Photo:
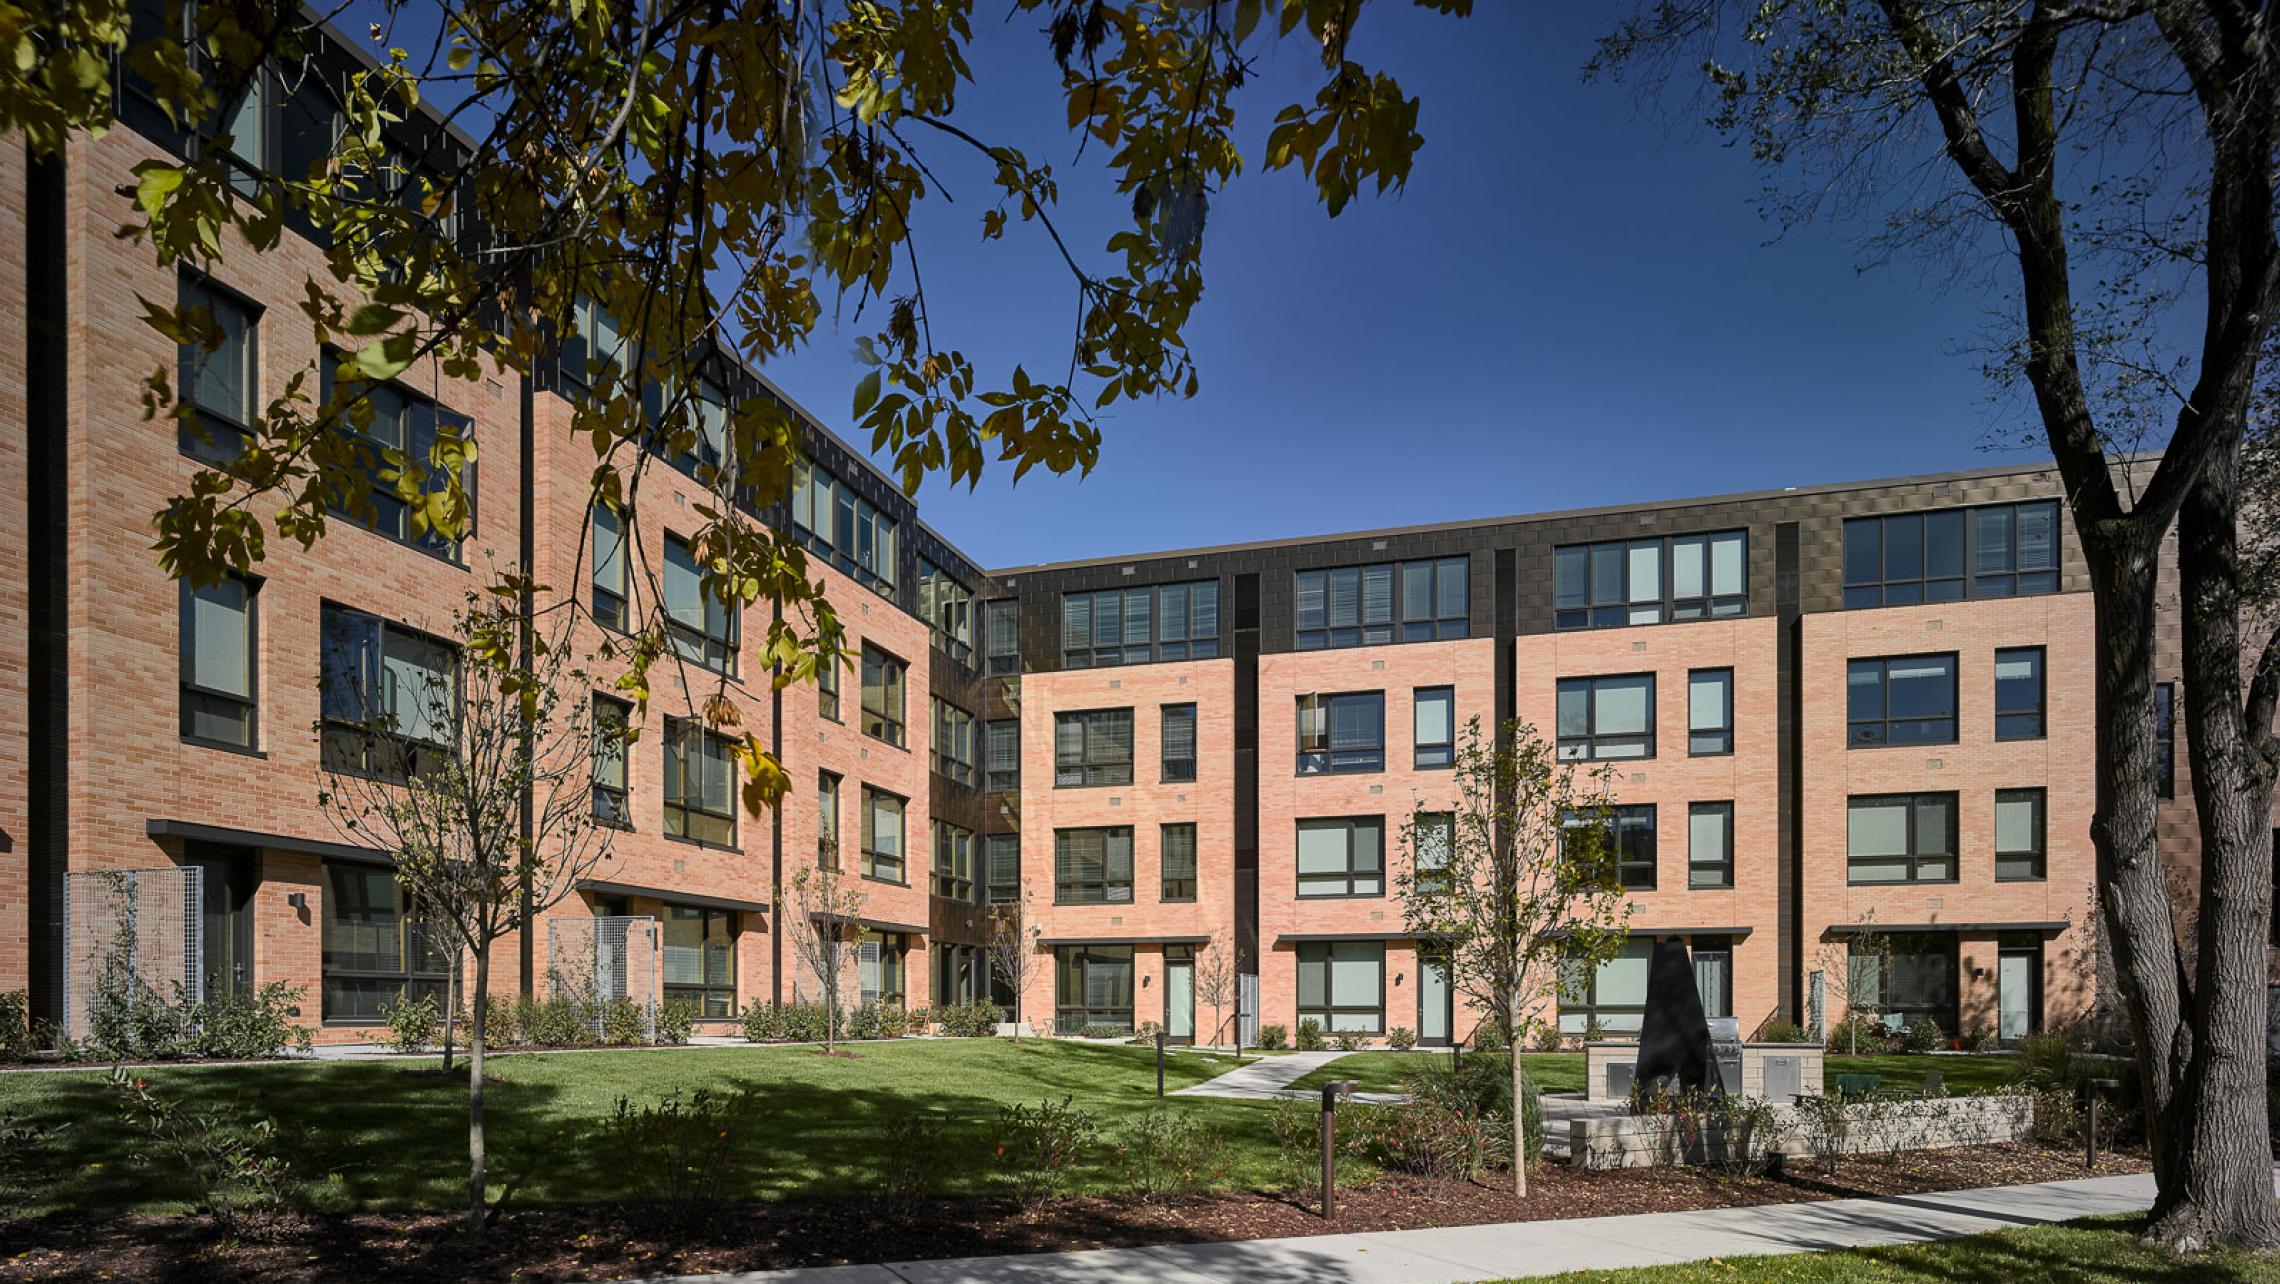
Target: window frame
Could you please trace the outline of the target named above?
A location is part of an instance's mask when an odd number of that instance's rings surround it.
[[[1994,653],[1993,702],[1994,739],[1999,742],[2040,740],[2048,738],[2048,694],[2047,647],[2039,646],[1998,648]],[[2005,680],[2001,671],[2007,660],[2031,659],[2035,699],[2031,709],[2006,709],[2004,701]],[[2022,729],[2031,719],[2031,730]]]
[[[861,648],[861,731],[863,735],[900,749],[907,749],[908,662],[865,639]],[[879,691],[878,707],[874,707],[873,690]],[[875,668],[879,678],[876,684],[872,681]],[[891,712],[886,706],[891,702]]]
[[[218,355],[196,344],[177,344],[177,390],[180,402],[177,424],[177,451],[210,467],[222,467],[242,456],[251,435],[251,421],[260,415],[260,377],[262,369],[258,329],[267,309],[244,293],[224,285],[209,274],[184,266],[177,273],[177,311],[204,304],[213,315],[211,303],[189,299],[191,292],[201,292],[244,313],[243,404],[231,411],[208,406],[198,399],[198,375],[205,362]],[[224,450],[224,434],[236,441],[236,451]]]
[[[1456,813],[1452,811],[1419,811],[1413,813],[1411,832],[1411,894],[1431,896],[1447,891],[1446,875],[1453,856],[1456,839]],[[1428,849],[1424,840],[1429,828],[1442,834],[1438,860],[1428,862]]]
[[[1413,764],[1414,770],[1453,770],[1456,765],[1456,706],[1454,685],[1445,684],[1413,688],[1412,699]],[[1423,738],[1420,722],[1429,700],[1438,700],[1444,703],[1448,738],[1440,741],[1429,741]]]
[[[1136,869],[1135,826],[1127,825],[1062,826],[1055,829],[1054,876],[1054,905],[1059,906],[1128,906],[1136,903]],[[1067,863],[1072,856],[1071,845],[1082,837],[1098,834],[1100,875],[1098,879],[1069,877]],[[1116,878],[1113,845],[1120,834],[1124,849],[1123,878]],[[1086,894],[1093,889],[1098,889],[1098,897]],[[1083,853],[1074,853],[1080,860]]]
[[[1331,650],[1443,640],[1461,640],[1471,637],[1471,558],[1467,553],[1449,556],[1306,568],[1293,572],[1292,644],[1295,651]],[[1350,576],[1353,623],[1344,625],[1333,619],[1337,588]],[[1447,602],[1444,576],[1461,567],[1464,583],[1455,596],[1461,610],[1454,614],[1442,613]],[[1385,604],[1382,618],[1369,618],[1370,580],[1383,573]],[[1423,572],[1426,612],[1412,617],[1409,590],[1413,573]],[[1310,623],[1308,600],[1312,597],[1316,622]]]
[[[628,514],[622,514],[598,498],[590,507],[589,531],[591,572],[588,580],[592,614],[597,624],[623,634],[628,630],[631,595]],[[601,552],[602,526],[605,516],[615,528],[614,552],[606,561]],[[607,568],[614,565],[614,576]]]
[[[975,757],[975,732],[977,721],[976,715],[938,696],[930,697],[931,732],[930,767],[934,773],[967,788],[974,788],[978,779]]]
[[[1347,1032],[1380,1036],[1386,1031],[1388,986],[1386,941],[1380,940],[1298,941],[1293,984],[1294,1013],[1299,1020],[1315,1019],[1325,1034]],[[1340,953],[1355,954],[1375,958],[1377,980],[1374,1005],[1340,1004],[1335,981]],[[1310,968],[1320,968],[1321,1003],[1309,1006],[1304,1001],[1304,973]],[[1340,1021],[1339,1017],[1366,1016],[1369,1022],[1360,1026]]]
[[[2057,593],[2063,586],[2065,526],[2057,499],[2028,499],[2003,502],[1861,515],[1844,519],[1840,576],[1843,609],[1851,610]],[[2019,558],[2019,527],[2027,510],[2041,510],[2049,515],[2050,557],[2048,566],[2022,570]],[[1933,519],[1954,520],[1958,562],[1952,574],[1931,574]],[[1915,523],[1918,576],[1891,576],[1891,528]],[[2007,562],[2001,567],[1981,567],[1982,558],[1989,555],[1986,537],[1988,520],[2002,518]],[[1856,549],[1855,536],[1874,527],[1876,577],[1856,573],[1855,556],[1865,556],[1865,546]],[[1900,587],[1899,600],[1894,600],[1894,587]]]
[[[1383,773],[1387,768],[1387,757],[1384,689],[1331,692],[1309,692],[1296,696],[1296,776]],[[1371,745],[1339,747],[1336,742],[1337,711],[1346,701],[1374,705],[1375,741]],[[1310,737],[1307,725],[1310,711],[1317,715],[1319,730]]]
[[[839,657],[824,657],[819,660],[816,670],[817,707],[819,718],[844,725],[841,677],[841,663]]]
[[[1559,545],[1553,549],[1553,631],[1578,631],[1745,617],[1749,614],[1750,532],[1747,527],[1722,527],[1710,530]],[[1726,540],[1739,542],[1740,592],[1714,593],[1715,547]],[[1676,591],[1680,545],[1700,546],[1702,593],[1680,597]],[[1635,584],[1636,555],[1651,549],[1655,556],[1656,585],[1651,595],[1642,595]],[[1596,565],[1602,556],[1615,558],[1614,597],[1601,601]],[[1575,567],[1580,567],[1580,585],[1566,583]]]
[[[1067,590],[1060,595],[1060,630],[1063,669],[1114,667],[1121,665],[1218,658],[1220,651],[1220,580],[1215,577],[1153,584]],[[1112,598],[1118,606],[1117,639],[1111,641],[1102,636],[1102,604]],[[1175,591],[1185,630],[1176,638],[1165,628]],[[1133,601],[1145,601],[1144,640],[1133,637]],[[1198,616],[1207,616],[1212,626],[1207,633],[1200,628]],[[1208,598],[1208,613],[1197,609]]]
[[[1689,669],[1687,675],[1688,757],[1710,757],[1733,756],[1736,743],[1735,708],[1735,672],[1731,665]],[[1722,675],[1720,697],[1722,701],[1721,722],[1706,728],[1695,724],[1696,681]],[[1711,747],[1703,747],[1706,738]]]
[[[1193,821],[1163,823],[1159,825],[1159,900],[1163,903],[1196,903],[1200,884],[1200,853],[1198,824]],[[1173,873],[1174,839],[1178,832],[1184,832],[1186,847],[1184,854],[1186,873],[1185,878],[1175,878]]]
[[[1096,1025],[1114,1026],[1127,1031],[1135,1028],[1138,981],[1137,952],[1132,945],[1089,944],[1055,946],[1053,964],[1055,991],[1054,1023],[1057,1033],[1068,1035]],[[1089,1001],[1091,965],[1110,967],[1123,965],[1122,1005],[1098,1006]],[[1071,978],[1075,979],[1075,1002],[1071,1002]]]
[[[661,995],[667,1004],[678,998],[696,997],[700,1020],[713,1021],[735,1019],[737,1006],[741,912],[731,909],[665,901],[660,906],[658,971]],[[693,917],[699,926],[700,975],[709,949],[713,944],[712,927],[716,921],[724,925],[727,960],[727,985],[675,983],[666,979],[665,950],[687,946],[672,946],[667,939],[674,921],[688,921]],[[713,1011],[713,999],[720,998],[719,1011]]]
[[[924,555],[918,557],[919,615],[928,622],[931,638],[936,648],[963,666],[970,668],[974,661],[975,591]]]
[[[400,784],[420,770],[420,751],[425,748],[443,754],[455,753],[465,706],[465,694],[460,682],[458,647],[449,641],[402,625],[383,616],[329,600],[320,601],[319,649],[320,689],[320,761],[324,770]],[[329,641],[336,631],[327,621],[352,617],[372,630],[370,654],[375,664],[385,666],[390,636],[401,635],[418,644],[438,649],[449,667],[453,698],[452,741],[428,740],[391,728],[375,730],[374,722],[397,717],[393,711],[368,712],[361,721],[333,717],[324,688],[328,680],[326,663]],[[353,754],[354,763],[341,761],[341,754]],[[385,749],[389,762],[377,757]],[[387,703],[383,686],[381,704]]]
[[[839,773],[819,768],[817,790],[817,864],[819,868],[837,871],[842,868],[844,777]]]
[[[909,886],[908,819],[908,798],[865,782],[861,787],[860,833],[858,873],[862,879],[898,886]],[[892,853],[878,846],[878,823],[880,802],[893,803],[892,811],[896,818],[896,846]],[[892,876],[878,872],[889,867],[893,870]]]
[[[933,895],[963,904],[980,904],[976,894],[979,886],[974,865],[976,854],[975,833],[965,827],[937,819],[930,822],[932,855]]]
[[[672,607],[670,592],[663,611],[668,639],[675,656],[732,679],[738,675],[741,626],[741,607],[725,601],[708,588],[694,545],[686,538],[666,531],[664,538],[665,576],[678,572],[694,576],[702,620],[694,623],[681,617]],[[675,567],[676,554],[686,562],[686,567]]]
[[[983,758],[984,786],[988,791],[1005,792],[1019,790],[1021,781],[1022,738],[1019,718],[990,719],[983,723]],[[1007,747],[1008,752],[1001,754],[1000,745]]]
[[[1198,704],[1193,701],[1160,704],[1159,709],[1159,749],[1160,783],[1195,783],[1198,778],[1200,751],[1199,739],[1200,731]],[[1185,735],[1190,755],[1181,759],[1171,756],[1175,720],[1183,717],[1186,724]]]
[[[1298,818],[1295,823],[1294,856],[1294,898],[1301,900],[1381,899],[1388,895],[1385,842],[1385,818],[1381,814]],[[1341,872],[1306,872],[1301,856],[1305,833],[1325,831],[1334,828],[1344,829],[1344,865]],[[1376,833],[1376,863],[1374,868],[1357,865],[1357,834],[1372,830]],[[1375,882],[1375,891],[1355,890],[1358,884]],[[1335,886],[1341,890],[1309,890],[1310,882],[1325,887]]]
[[[985,672],[990,676],[1020,676],[1021,670],[1019,599],[1001,598],[982,602],[982,641]],[[999,650],[1001,621],[1005,627],[1001,639],[1011,643],[1011,649]]]
[[[1735,804],[1732,800],[1689,802],[1687,836],[1688,890],[1733,890],[1736,881],[1735,836]],[[1695,821],[1698,816],[1722,816],[1722,852],[1717,860],[1706,860],[1695,850]],[[1704,878],[1704,871],[1709,871],[1709,878]]]
[[[1958,653],[1950,651],[1846,658],[1846,746],[1848,750],[1907,749],[1959,743],[1960,727],[1960,663]],[[1943,661],[1947,670],[1947,712],[1944,716],[1896,718],[1891,713],[1891,666],[1902,663],[1918,663]],[[1876,666],[1881,713],[1873,718],[1858,717],[1853,707],[1856,673],[1871,665]],[[1892,731],[1894,724],[1936,724],[1946,723],[1945,738],[1893,740]],[[1863,728],[1881,726],[1881,738],[1863,739]]]
[[[1872,887],[1898,887],[1953,884],[1960,881],[1960,795],[1954,791],[1924,790],[1849,795],[1847,799],[1847,886]],[[1854,811],[1865,806],[1889,805],[1904,802],[1906,809],[1905,854],[1859,857],[1851,849],[1851,817]],[[1947,817],[1944,852],[1923,852],[1919,840],[1922,804],[1930,800],[1939,800],[1945,803]],[[1905,860],[1908,876],[1896,879],[1862,879],[1857,876],[1858,865],[1889,863]],[[1924,877],[1919,873],[1922,865],[1944,861],[1948,871],[1945,877]]]
[[[840,571],[875,592],[892,600],[897,583],[901,540],[900,520],[872,503],[847,482],[803,452],[792,463],[789,511],[796,536]],[[820,523],[815,512],[819,502],[830,511]],[[840,529],[844,515],[846,530]]]
[[[1558,701],[1572,690],[1581,689],[1586,695],[1583,734],[1556,734],[1556,757],[1562,761],[1599,761],[1622,762],[1647,761],[1657,757],[1659,675],[1653,671],[1562,677],[1555,681],[1555,731],[1559,733]],[[1645,725],[1643,733],[1602,733],[1597,729],[1602,684],[1641,681],[1645,683]],[[1637,741],[1643,751],[1637,754],[1613,755],[1602,752],[1604,741],[1621,743]]]
[[[590,697],[589,711],[592,739],[593,774],[592,785],[593,797],[591,813],[596,825],[626,831],[634,829],[630,807],[631,765],[631,743],[625,738],[631,726],[633,704],[600,691],[593,691]],[[614,744],[616,783],[612,784],[605,781],[604,744]],[[605,732],[605,709],[615,717],[617,731],[613,741]],[[614,807],[605,809],[604,798],[612,799]]]
[[[2176,755],[2175,748],[2177,683],[2157,681],[2152,689],[2153,731],[2156,766],[2155,786],[2157,799],[2172,800],[2176,797]],[[2280,915],[2275,915],[2275,923],[2280,925]]]
[[[183,743],[261,756],[259,597],[264,580],[225,571],[216,587],[223,583],[239,586],[240,610],[244,623],[245,695],[201,685],[196,678],[197,657],[196,602],[201,591],[187,577],[178,582],[178,732]],[[194,730],[193,705],[198,702],[221,702],[242,712],[247,734],[243,742],[200,735]]]
[[[664,758],[661,793],[661,834],[669,840],[716,850],[739,851],[740,822],[736,800],[738,775],[732,741],[695,718],[666,717],[662,747]],[[701,773],[708,749],[717,753],[727,774],[728,795],[720,811],[704,805]],[[726,824],[726,839],[717,839],[690,832],[698,820]],[[690,734],[694,732],[696,753],[691,754]],[[688,791],[693,783],[696,790],[693,802]]]
[[[324,860],[320,917],[319,1015],[322,1025],[336,1027],[385,1025],[386,1015],[377,1011],[367,1015],[344,1015],[335,1011],[331,980],[392,982],[398,991],[424,992],[441,999],[455,968],[451,961],[438,968],[415,966],[441,953],[447,960],[452,956],[448,946],[417,938],[424,932],[443,937],[442,929],[429,925],[388,869],[359,862]],[[348,968],[335,963],[335,913],[346,901],[336,892],[335,873],[372,879],[389,889],[397,958],[401,966],[396,969]]]
[[[439,471],[431,458],[421,457],[415,449],[418,414],[423,410],[434,417],[438,440],[445,418],[460,423],[464,440],[480,446],[473,416],[448,407],[439,400],[396,379],[373,380],[350,376],[349,381],[364,388],[359,397],[369,404],[373,392],[384,390],[404,402],[403,439],[392,443],[344,419],[343,426],[357,449],[358,462],[368,478],[367,499],[375,511],[371,523],[340,505],[329,505],[328,512],[353,526],[446,563],[465,569],[465,546],[478,533],[480,510],[477,464],[470,462],[461,469],[460,484],[468,502],[467,525],[457,539],[445,540],[432,529],[425,535],[411,534],[411,506],[395,494],[394,487],[378,480],[378,471],[389,466],[385,453],[392,449],[431,474],[428,492],[434,492],[432,475]],[[330,346],[320,353],[320,405],[332,405],[342,375],[338,369],[351,355]],[[382,514],[394,514],[394,530],[382,522]]]
[[[1019,903],[1023,897],[1019,833],[990,833],[982,835],[982,851],[985,904],[994,905]],[[1011,881],[1001,881],[999,862],[1001,852],[1006,853]]]
[[[1994,793],[1992,837],[1994,882],[2002,883],[2023,883],[2046,882],[2048,875],[2048,791],[2044,787],[1998,788]],[[2023,801],[2032,803],[2031,848],[2005,851],[2002,843],[2001,812],[2005,801]],[[2021,857],[2028,861],[2029,873],[2004,873],[2005,860],[2018,861]]]
[[[1136,749],[1135,709],[1130,706],[1058,711],[1054,714],[1055,773],[1055,789],[1125,787],[1134,784]],[[1077,727],[1076,752],[1073,758],[1063,750],[1067,739],[1065,727]],[[1111,751],[1122,749],[1121,759],[1112,756],[1095,759],[1095,747],[1104,745]],[[1121,744],[1113,730],[1120,719],[1122,727]],[[1106,720],[1107,731],[1095,725],[1097,720]]]

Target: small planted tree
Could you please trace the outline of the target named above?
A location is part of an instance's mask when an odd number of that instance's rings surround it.
[[[1457,799],[1449,812],[1420,810],[1402,827],[1401,849],[1407,856],[1396,880],[1410,934],[1433,944],[1447,962],[1452,987],[1474,1005],[1512,1054],[1514,1191],[1524,1196],[1527,1186],[1524,1126],[1525,1072],[1518,1046],[1530,1008],[1552,997],[1567,970],[1594,968],[1613,956],[1626,939],[1630,907],[1619,882],[1609,823],[1611,771],[1580,773],[1524,722],[1507,722],[1500,744],[1486,741],[1477,716],[1465,728],[1456,760]]]
[[[1220,948],[1217,938],[1213,937],[1197,946],[1194,958],[1196,995],[1213,1009],[1214,1017],[1212,1040],[1216,1042],[1226,1027],[1225,1008],[1236,1000],[1238,984],[1232,958],[1228,952]]]
[[[825,1013],[824,1052],[834,1052],[841,1018],[841,999],[844,977],[861,931],[860,918],[868,898],[861,888],[847,882],[835,862],[797,871],[793,881],[794,900],[800,916],[809,926],[792,933],[800,960],[816,976]]]
[[[1025,892],[1012,900],[992,905],[989,911],[988,955],[992,969],[1014,996],[1010,1015],[1016,1041],[1021,1027],[1021,1005],[1034,962],[1027,912],[1027,898]]]
[[[480,1233],[486,1209],[484,1066],[493,949],[502,938],[529,930],[610,852],[609,832],[596,824],[590,783],[597,735],[583,698],[565,705],[564,693],[583,693],[591,684],[553,641],[525,632],[519,601],[534,586],[509,578],[488,596],[471,594],[448,641],[383,630],[371,617],[328,614],[323,644],[320,803],[346,840],[385,852],[432,960],[451,972],[463,956],[473,963],[468,1054],[470,1230]]]
[[[1892,964],[1892,947],[1889,935],[1873,929],[1873,911],[1860,930],[1824,943],[1819,958],[1824,975],[1838,979],[1846,1009],[1844,1020],[1848,1054],[1858,1055],[1862,1018],[1872,1021],[1883,1012],[1884,979]]]

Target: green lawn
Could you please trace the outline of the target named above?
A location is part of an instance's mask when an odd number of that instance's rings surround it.
[[[736,1151],[735,1194],[760,1198],[858,1193],[873,1187],[884,1168],[886,1122],[923,1110],[965,1121],[953,1134],[943,1193],[979,1192],[991,1183],[994,1126],[1002,1105],[1068,1097],[1098,1119],[1105,1140],[1156,1104],[1153,1048],[1006,1040],[927,1041],[860,1045],[853,1058],[828,1058],[800,1047],[707,1047],[494,1057],[486,1064],[497,1081],[487,1092],[493,1190],[522,1203],[569,1203],[608,1198],[624,1188],[621,1170],[598,1134],[621,1094],[641,1105],[674,1091],[750,1089],[761,1101],[757,1119]],[[465,1074],[443,1078],[430,1058],[420,1062],[324,1062],[235,1067],[175,1067],[142,1072],[159,1094],[188,1108],[271,1116],[297,1173],[319,1184],[319,1204],[330,1207],[453,1207],[463,1196],[466,1117]],[[105,1071],[0,1074],[0,1114],[69,1127],[44,1149],[59,1156],[27,1183],[30,1212],[65,1206],[104,1211],[176,1208],[189,1192],[179,1171],[138,1157],[136,1139],[122,1122]],[[1174,1097],[1167,1108],[1206,1120],[1225,1134],[1234,1186],[1270,1184],[1278,1171],[1268,1104]],[[1233,1067],[1230,1059],[1176,1050],[1168,1057],[1167,1090],[1199,1082]],[[1112,1191],[1120,1182],[1103,1143],[1078,1188]]]
[[[1947,1092],[1959,1095],[1988,1091],[2009,1084],[2017,1057],[1990,1055],[1949,1055],[1937,1056],[1896,1054],[1865,1056],[1828,1056],[1824,1062],[1824,1078],[1842,1074],[1874,1074],[1882,1076],[1881,1089],[1920,1090],[1927,1072],[1936,1068],[1941,1074]]]
[[[1554,1277],[1565,1284],[1928,1284],[1932,1281],[1958,1281],[1964,1284],[2266,1284],[2280,1284],[2280,1261],[2235,1253],[2219,1253],[2183,1258],[2135,1244],[2139,1219],[2097,1219],[2091,1221],[2007,1231],[1940,1243],[1783,1256],[1713,1260],[1681,1266],[1577,1273]]]
[[[1294,1087],[1305,1090],[1318,1090],[1332,1081],[1353,1079],[1360,1091],[1399,1092],[1418,1069],[1429,1065],[1448,1066],[1451,1060],[1448,1050],[1402,1052],[1374,1051],[1346,1055],[1298,1079]],[[1585,1061],[1581,1053],[1523,1053],[1523,1067],[1539,1090],[1551,1092],[1578,1092],[1584,1090]]]

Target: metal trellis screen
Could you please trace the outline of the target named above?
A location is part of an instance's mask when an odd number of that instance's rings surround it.
[[[1259,1032],[1259,976],[1255,973],[1239,974],[1238,983],[1238,1011],[1237,1015],[1240,1043],[1246,1046],[1256,1046]]]
[[[646,1041],[656,1041],[658,921],[650,916],[601,916],[589,918],[567,917],[548,919],[547,984],[550,997],[576,1002],[587,1008],[598,1035],[603,1034],[609,1007],[619,1001],[630,1001],[640,1013]]]
[[[67,876],[65,895],[66,939],[66,1026],[73,1037],[88,1037],[91,1011],[97,1004],[146,998],[194,1004],[203,1000],[203,869],[195,866],[74,873]]]

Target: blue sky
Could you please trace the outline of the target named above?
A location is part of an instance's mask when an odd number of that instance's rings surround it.
[[[2018,401],[1996,401],[1969,348],[1988,327],[1990,296],[1911,261],[1865,271],[1852,227],[1831,224],[1783,236],[1751,203],[1766,179],[1746,155],[1686,119],[1646,119],[1622,86],[1583,83],[1578,72],[1605,17],[1600,6],[1481,5],[1475,18],[1453,22],[1391,3],[1373,6],[1357,29],[1358,48],[1422,98],[1422,150],[1404,195],[1357,202],[1333,222],[1294,173],[1248,173],[1214,204],[1206,242],[1208,293],[1188,333],[1203,370],[1198,397],[1112,409],[1098,469],[1087,479],[995,470],[972,492],[930,479],[918,498],[927,521],[987,566],[1981,466],[2033,455],[1989,446],[2033,427]],[[952,159],[941,173],[954,202],[919,229],[937,342],[963,349],[997,378],[1017,359],[1046,370],[1064,360],[1073,300],[1067,276],[1034,234],[980,243],[983,182]],[[1019,25],[978,30],[977,66],[987,91],[969,90],[960,119],[1061,166],[1065,227],[1097,246],[1123,214],[1102,170],[1074,167],[1042,38]],[[827,316],[812,345],[768,373],[835,429],[845,430],[857,368],[847,352],[866,324]],[[1276,53],[1241,99],[1240,144],[1255,158],[1276,106],[1309,92],[1317,64],[1295,44]]]

